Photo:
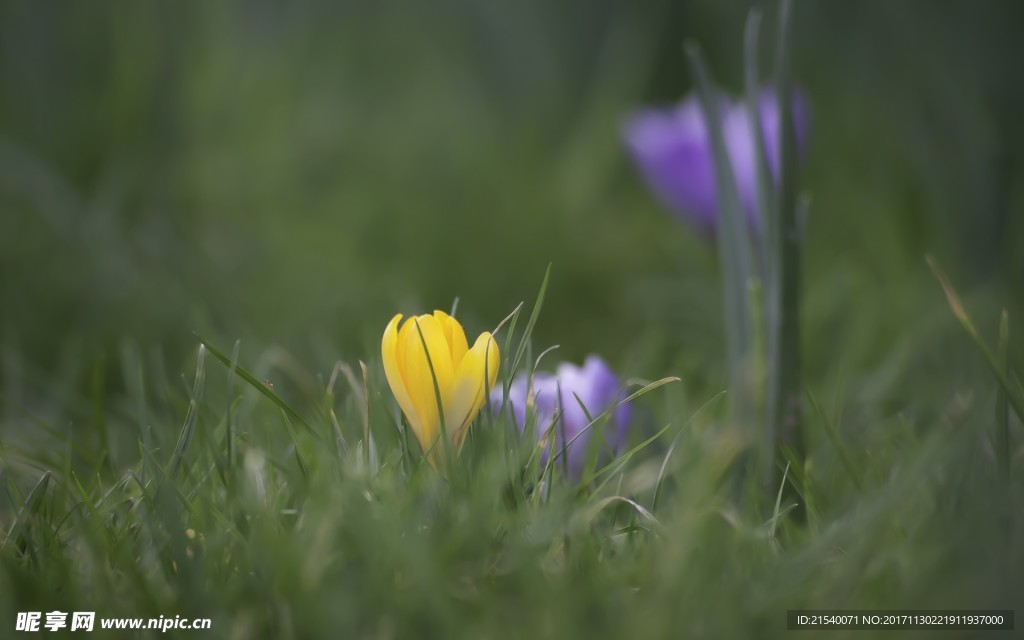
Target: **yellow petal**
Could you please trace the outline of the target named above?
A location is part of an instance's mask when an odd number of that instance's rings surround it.
[[[422,429],[422,422],[408,393],[404,378],[402,362],[399,349],[400,345],[398,327],[403,314],[396,314],[386,327],[382,341],[382,357],[384,369],[388,383],[402,411],[406,416],[414,432],[418,434]]]
[[[447,428],[457,447],[461,445],[469,426],[486,401],[487,395],[495,383],[500,363],[499,348],[489,332],[485,332],[478,337],[472,349],[468,350],[456,371],[450,402],[445,414]]]
[[[439,414],[436,401],[435,380],[444,406],[448,404],[447,399],[451,392],[453,375],[450,351],[439,322],[430,314],[408,319],[400,331],[399,340],[404,342],[403,362],[404,379],[408,394],[422,422],[421,430],[417,435],[423,449],[429,449],[439,432]],[[425,353],[430,355],[429,363]],[[424,352],[424,342],[428,348]],[[433,365],[433,376],[430,370]]]
[[[440,324],[444,332],[445,337],[450,347],[451,358],[453,369],[457,368],[468,349],[468,345],[463,328],[458,321],[442,311],[435,310],[434,316]]]

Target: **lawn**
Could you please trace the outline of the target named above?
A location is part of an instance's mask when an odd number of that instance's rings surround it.
[[[787,631],[788,610],[1024,610],[1024,296],[1024,85],[1018,82],[1023,12],[1016,2],[794,2],[784,39],[776,2],[474,2],[312,3],[283,7],[269,2],[70,4],[0,1],[0,638],[85,635],[70,628],[74,611],[95,613],[95,638],[617,638],[906,637],[908,630]],[[694,118],[732,104],[740,121],[759,107],[744,100],[751,58],[760,62],[756,87],[776,87],[780,45],[802,114],[768,146],[751,204],[736,165],[737,200],[729,207],[728,181],[706,182],[717,205],[704,219],[666,199],[632,144],[630,118],[692,98]],[[167,629],[101,629],[101,619],[168,620]],[[721,179],[729,158],[715,154],[712,126],[704,159]],[[760,47],[746,50],[750,9],[761,16]],[[389,323],[397,313],[414,320],[388,344]],[[65,629],[45,629],[51,612],[68,613]],[[969,629],[942,632],[950,637],[1013,634]],[[39,631],[23,631],[31,612],[39,613]],[[180,624],[209,619],[208,631]]]

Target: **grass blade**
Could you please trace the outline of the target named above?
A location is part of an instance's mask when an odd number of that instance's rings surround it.
[[[516,354],[507,375],[505,386],[505,397],[507,397],[509,387],[517,371],[525,352],[530,338],[542,308],[551,272],[551,263],[547,268],[536,300],[532,311],[517,349]],[[508,336],[511,338],[511,329]]]
[[[767,481],[775,456],[775,426],[771,417],[774,398],[768,399],[780,386],[777,352],[778,340],[779,297],[781,260],[779,250],[781,233],[776,194],[771,179],[765,147],[760,105],[761,88],[759,54],[759,37],[761,25],[761,11],[753,8],[748,14],[744,36],[745,106],[753,137],[756,197],[762,236],[765,242],[759,256],[764,284],[761,288],[761,307],[759,317],[755,317],[755,330],[762,339],[755,346],[764,366],[763,394],[761,401],[765,403],[768,419],[763,426],[757,463],[761,471],[757,474]]]
[[[205,380],[205,356],[206,350],[204,344],[199,344],[197,362],[192,393],[182,430],[171,460],[168,466],[169,472],[173,473],[178,470],[193,438],[198,419],[199,407],[202,398]]]
[[[811,390],[807,388],[806,393],[809,401],[814,410],[819,414],[825,427],[825,431],[829,438],[834,448],[838,453],[844,467],[852,481],[859,490],[863,488],[863,482],[860,476],[847,448],[842,441],[836,427],[826,414],[818,402]]]
[[[243,367],[236,364],[235,368],[238,376],[289,415],[291,419],[297,422],[305,428],[319,440],[320,436],[312,428],[300,415],[264,384]],[[230,367],[232,361],[200,336],[197,336],[207,351],[223,364]]]
[[[235,433],[234,416],[234,409],[233,392],[240,347],[240,340],[236,340],[232,352],[231,361],[229,367],[227,386],[227,402],[226,425],[226,461],[228,469],[232,469],[234,462],[235,454],[234,431]]]
[[[769,538],[772,543],[777,546],[777,541],[775,535],[778,521],[782,514],[780,510],[781,503],[790,467],[788,462],[783,472],[781,482],[777,494],[772,517],[770,521]]]
[[[781,460],[778,450],[782,447],[790,447],[802,457],[804,450],[800,412],[799,339],[801,236],[798,226],[796,191],[796,135],[793,117],[793,92],[790,57],[789,34],[792,2],[783,0],[780,10],[775,87],[779,118],[779,185],[775,200],[776,208],[767,250],[769,269],[767,316],[769,329],[768,429],[774,460]],[[768,475],[776,466],[772,465],[763,471]]]
[[[653,497],[651,510],[656,511],[669,459],[674,451],[683,433],[696,417],[722,397],[726,395],[726,391],[720,391],[697,410],[682,426],[677,434],[673,439],[662,461],[656,483]]]
[[[3,548],[7,548],[12,544],[21,547],[24,535],[30,525],[30,521],[40,507],[51,477],[51,471],[46,471],[30,492],[27,497],[4,541]]]
[[[964,329],[986,361],[1004,393],[1007,401],[1019,420],[1024,421],[1024,393],[1019,394],[1015,393],[1009,382],[1009,377],[984,342],[966,311],[957,293],[937,262],[929,255],[925,259],[943,290],[952,313]]]
[[[1001,481],[1005,483],[1009,478],[1010,459],[1009,428],[1009,407],[1007,395],[1008,390],[1005,386],[1001,386],[997,389],[996,404],[996,448],[997,468]],[[1004,309],[1001,315],[999,331],[999,341],[997,351],[998,365],[1004,377],[1009,378],[1008,356],[1009,346],[1009,323],[1007,311]]]
[[[761,86],[760,88],[759,37],[762,16],[758,9],[753,9],[749,12],[745,26],[744,41],[745,102],[747,118],[750,124],[754,142],[756,199],[762,227],[761,231],[770,241],[779,232],[773,189],[765,146],[760,107]],[[768,252],[761,252],[762,272],[767,278],[771,277],[771,266],[765,261],[772,255]]]
[[[640,519],[647,523],[654,525],[656,531],[661,529],[661,524],[653,514],[647,509],[635,501],[624,496],[616,495],[612,495],[601,499],[596,502],[587,510],[580,515],[579,522],[584,525],[589,525],[603,511],[608,507],[612,505],[624,504],[631,508]]]
[[[586,433],[597,423],[607,418],[616,410],[620,407],[645,394],[667,384],[680,381],[678,377],[670,376],[650,383],[640,389],[614,405],[608,408],[592,420],[582,429],[558,451],[557,456],[561,456],[565,455],[569,448],[575,441]]]
[[[588,484],[603,475],[608,474],[610,475],[601,485],[596,488],[594,492],[598,493],[612,477],[614,474],[609,472],[616,471],[624,466],[635,454],[644,449],[658,439],[671,428],[672,423],[668,423],[648,438],[621,455],[593,473],[584,484]]]
[[[753,273],[749,235],[735,180],[727,153],[722,125],[722,108],[703,57],[696,45],[687,45],[687,52],[697,84],[699,100],[711,141],[715,171],[716,191],[718,198],[718,248],[723,280],[724,316],[731,387],[735,388],[742,376],[743,363],[752,346],[752,319],[748,292]],[[742,398],[734,397],[734,402],[742,402]]]

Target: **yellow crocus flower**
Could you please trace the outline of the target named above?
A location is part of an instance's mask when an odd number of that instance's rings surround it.
[[[469,426],[485,403],[490,389],[495,383],[500,361],[499,349],[489,332],[482,333],[470,349],[461,324],[443,311],[435,311],[432,315],[426,314],[408,318],[400,325],[402,314],[395,315],[385,329],[382,341],[382,359],[387,380],[398,403],[424,451],[431,451],[430,459],[434,463],[443,450],[444,443],[433,444],[440,434],[440,420],[435,393],[434,378],[440,395],[445,423],[445,432],[458,452]]]

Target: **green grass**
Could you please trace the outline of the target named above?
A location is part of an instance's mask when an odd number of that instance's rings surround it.
[[[0,638],[12,636],[17,611],[95,611],[99,617],[210,617],[214,631],[177,633],[179,637],[272,638],[776,637],[785,635],[785,610],[799,608],[1024,608],[1024,491],[1022,239],[1018,3],[794,3],[793,76],[811,97],[814,124],[800,183],[813,195],[802,258],[800,389],[807,458],[777,469],[790,486],[748,484],[740,473],[762,442],[759,423],[730,418],[723,307],[714,247],[661,211],[629,166],[617,135],[622,117],[637,105],[670,101],[693,89],[680,43],[699,42],[715,79],[737,94],[746,3],[409,3],[401,9],[360,3],[272,7],[250,2],[159,5],[124,3],[74,8],[14,0],[0,4]],[[379,363],[381,332],[390,316],[449,308],[457,297],[459,319],[473,336],[519,310],[498,332],[504,385],[511,374],[600,353],[636,392],[652,381],[677,378],[636,398],[628,454],[599,462],[578,481],[545,464],[504,415],[479,417],[460,458],[443,476],[431,468],[401,421]],[[941,283],[928,271],[927,254],[949,274]],[[542,307],[532,305],[550,263]]]
[[[849,383],[830,407],[809,393],[810,456],[803,468],[788,471],[806,502],[806,523],[792,522],[781,496],[734,485],[732,472],[743,451],[756,445],[742,426],[726,424],[723,398],[690,395],[678,381],[637,397],[648,426],[667,424],[657,437],[590,481],[575,482],[539,460],[505,416],[479,418],[457,463],[443,476],[427,463],[400,421],[373,354],[364,383],[359,374],[330,376],[331,386],[307,372],[272,365],[251,373],[221,352],[199,347],[193,376],[176,384],[161,380],[144,358],[127,356],[126,369],[137,372],[141,396],[122,399],[147,420],[136,422],[130,409],[110,425],[110,448],[51,426],[53,434],[5,440],[0,459],[3,486],[0,618],[13,624],[16,611],[94,611],[105,617],[209,616],[217,637],[324,637],[339,634],[369,637],[626,637],[783,635],[787,608],[1011,608],[1020,604],[1022,579],[1011,570],[1021,559],[1020,463],[1001,476],[992,446],[997,422],[990,400],[961,395],[925,411],[854,417],[845,404],[865,391]],[[277,393],[278,386],[296,390],[290,404]],[[1019,421],[1013,420],[1011,439],[1020,443]],[[642,424],[631,440],[641,445]]]

